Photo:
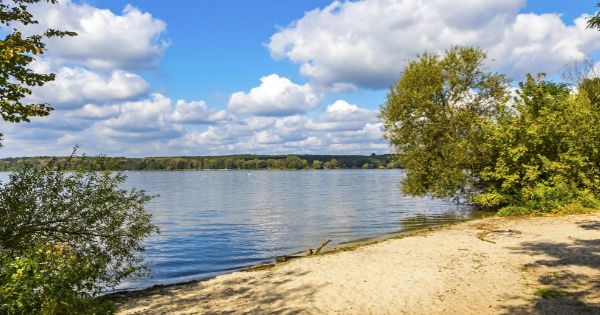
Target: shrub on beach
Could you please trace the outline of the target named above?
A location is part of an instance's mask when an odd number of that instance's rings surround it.
[[[5,314],[105,314],[114,312],[114,304],[108,301],[97,300],[90,294],[81,290],[81,284],[85,282],[89,276],[95,272],[93,264],[78,256],[73,249],[58,244],[27,248],[17,255],[4,252],[0,258],[0,313]]]
[[[0,186],[0,313],[17,314],[41,313],[46,314],[87,313],[106,313],[111,311],[111,303],[95,299],[98,295],[117,285],[125,278],[145,275],[145,266],[140,254],[144,249],[143,240],[158,229],[151,223],[151,216],[143,207],[151,199],[142,191],[119,189],[125,178],[122,174],[87,171],[65,172],[51,164],[44,167],[23,169],[10,175],[9,181]]]

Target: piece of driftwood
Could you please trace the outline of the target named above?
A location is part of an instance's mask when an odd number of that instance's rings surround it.
[[[282,256],[277,256],[275,260],[276,260],[277,263],[280,263],[288,261],[292,259],[298,258],[302,256],[290,255],[284,255]]]
[[[329,239],[324,241],[314,250],[310,248],[306,250],[306,256],[318,255],[321,251],[327,244],[331,242]],[[278,263],[289,261],[289,260],[301,257],[302,256],[294,255],[284,255],[282,256],[277,256],[275,260]]]
[[[318,248],[314,251],[313,255],[318,255],[322,249],[324,247],[329,243],[332,241],[328,239],[329,240],[326,240],[320,244]]]
[[[477,228],[485,231],[483,231],[477,234],[477,236],[480,240],[491,243],[496,244],[496,243],[497,242],[484,238],[490,234],[494,233],[503,235],[508,236],[517,234],[521,234],[521,232],[516,230],[507,229],[495,230],[490,230],[483,228]]]
[[[332,241],[328,239],[328,240],[323,241],[315,250],[311,249],[312,248],[307,249],[306,254],[306,256],[318,255],[323,248],[324,247],[330,242]]]
[[[487,231],[485,231],[477,234],[478,239],[482,240],[483,241],[495,244],[497,243],[495,242],[484,238],[491,232]]]

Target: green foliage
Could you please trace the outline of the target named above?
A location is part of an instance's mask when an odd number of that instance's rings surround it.
[[[441,57],[436,54],[426,53],[408,64],[397,84],[391,88],[380,114],[384,121],[385,136],[396,149],[400,163],[405,168],[407,175],[402,187],[403,191],[410,195],[428,195],[441,198],[458,197],[462,189],[477,189],[477,182],[473,173],[481,168],[481,148],[484,134],[481,129],[488,121],[499,118],[499,114],[503,112],[508,96],[507,81],[503,76],[487,72],[482,69],[485,55],[480,49],[455,47],[446,52],[445,56]]]
[[[600,84],[595,80],[585,80],[579,85],[588,87],[578,89],[579,93],[573,94],[566,85],[542,80],[543,76],[534,77],[528,76],[526,81],[520,84],[514,107],[516,112],[486,126],[489,161],[479,174],[480,182],[484,184],[487,192],[502,196],[494,206],[515,205],[527,207],[534,213],[547,213],[568,204],[577,203],[584,207],[597,207],[596,197],[600,191],[600,158],[599,154],[600,144],[596,140],[600,134],[598,108],[598,100],[591,99],[585,89],[592,90]],[[471,201],[480,204],[479,196],[474,196]]]
[[[325,166],[324,167],[328,169],[335,169],[340,168],[340,164],[336,158],[332,158],[330,161],[326,162]]]
[[[139,254],[145,250],[142,241],[150,234],[159,230],[151,223],[151,215],[144,210],[144,205],[151,199],[144,192],[135,190],[127,191],[119,188],[125,179],[124,175],[83,170],[72,172],[62,171],[51,163],[43,168],[26,168],[11,174],[8,182],[0,186],[0,255],[2,262],[0,270],[0,304],[7,313],[38,313],[57,314],[102,309],[111,306],[93,299],[100,293],[119,284],[124,278],[145,275],[146,271],[143,259]]]
[[[71,288],[78,287],[91,274],[95,272],[93,263],[79,256],[73,249],[59,244],[52,246],[45,246],[27,249],[16,256],[5,253],[0,257],[0,313],[17,314],[99,314],[112,313],[115,309],[115,305],[109,301],[99,301],[89,294]]]
[[[556,289],[543,288],[539,288],[535,290],[534,294],[543,298],[556,298],[567,295],[568,295],[572,294],[564,290]]]
[[[120,174],[79,170],[67,173],[54,161],[38,167],[25,167],[10,175],[9,182],[0,186],[0,314],[98,314],[114,312],[114,304],[99,300],[95,297],[108,288],[112,288],[125,278],[142,275],[146,271],[140,254],[144,249],[142,240],[157,229],[150,221],[151,217],[144,209],[144,204],[150,200],[142,191],[125,191],[118,188],[125,178]],[[26,103],[25,98],[32,93],[31,87],[40,86],[55,79],[55,74],[35,73],[29,66],[45,49],[44,39],[77,35],[72,32],[49,29],[40,34],[24,35],[32,32],[22,29],[37,23],[27,6],[43,2],[55,4],[57,0],[13,0],[0,2],[0,21],[6,34],[0,42],[0,116],[7,122],[29,122],[31,117],[48,115],[52,108],[47,103]]]
[[[515,206],[508,206],[500,209],[497,213],[498,216],[522,216],[536,214],[529,209],[525,207]]]
[[[4,121],[13,122],[29,121],[29,117],[36,116],[47,116],[52,109],[48,104],[42,103],[27,104],[22,100],[31,93],[30,86],[42,86],[55,78],[55,74],[43,74],[37,73],[30,69],[29,65],[35,60],[34,56],[42,54],[45,49],[44,38],[74,36],[76,33],[49,29],[42,34],[24,36],[19,28],[38,23],[28,11],[28,6],[44,0],[13,0],[9,2],[0,2],[0,23],[6,28],[13,29],[0,42],[0,115]],[[48,0],[45,2],[56,3],[56,0]]]
[[[319,160],[315,160],[314,162],[313,160],[312,167],[314,169],[322,169],[323,167],[323,163]]]
[[[122,170],[191,170],[214,169],[251,169],[255,170],[268,169],[274,170],[279,169],[306,169],[311,167],[315,169],[323,169],[326,162],[329,167],[332,161],[337,168],[359,168],[366,163],[375,167],[386,165],[390,168],[401,168],[400,164],[396,163],[392,155],[387,154],[376,156],[348,155],[295,155],[291,156],[261,155],[241,155],[219,156],[189,157],[124,158],[118,157],[110,158],[104,157],[100,158],[88,157],[84,160],[80,158],[60,157],[55,158],[45,157],[13,158],[0,159],[0,171],[11,171],[19,169],[27,165],[44,166],[54,158],[56,165],[64,169],[76,170],[86,163],[95,162],[90,166],[95,170],[117,169]]]
[[[543,80],[545,75],[529,76],[519,86],[511,103],[507,97],[506,80],[500,75],[486,73],[481,69],[484,59],[483,52],[472,48],[453,48],[442,57],[426,54],[409,64],[397,85],[392,88],[381,114],[385,121],[386,136],[396,148],[401,162],[408,172],[402,188],[406,193],[467,200],[482,208],[502,209],[499,214],[539,214],[599,207],[600,177],[600,79],[585,77],[579,82],[575,93],[565,84]]]
[[[288,169],[301,169],[305,168],[307,164],[306,160],[302,160],[297,156],[291,155],[286,157],[285,162],[285,168]]]
[[[587,27],[590,28],[598,28],[600,31],[600,13],[599,11],[596,15],[588,19],[588,22]],[[600,2],[598,2],[596,6],[600,8]]]

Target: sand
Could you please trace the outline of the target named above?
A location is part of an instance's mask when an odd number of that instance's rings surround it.
[[[393,238],[374,244],[348,250],[291,260],[266,270],[226,274],[209,280],[166,287],[153,288],[123,295],[117,298],[120,314],[352,314],[600,314],[600,213],[588,215],[526,218],[488,218],[458,224],[401,238]]]

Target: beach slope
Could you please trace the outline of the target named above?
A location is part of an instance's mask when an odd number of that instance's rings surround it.
[[[518,313],[549,314],[600,314],[600,216],[597,212],[590,215],[524,218],[487,218],[454,225],[405,237],[393,238],[373,244],[327,254],[296,259],[265,270],[227,274],[209,280],[133,292],[117,297],[120,314],[199,314],[206,313],[225,314],[266,313],[301,314],[508,314]]]

